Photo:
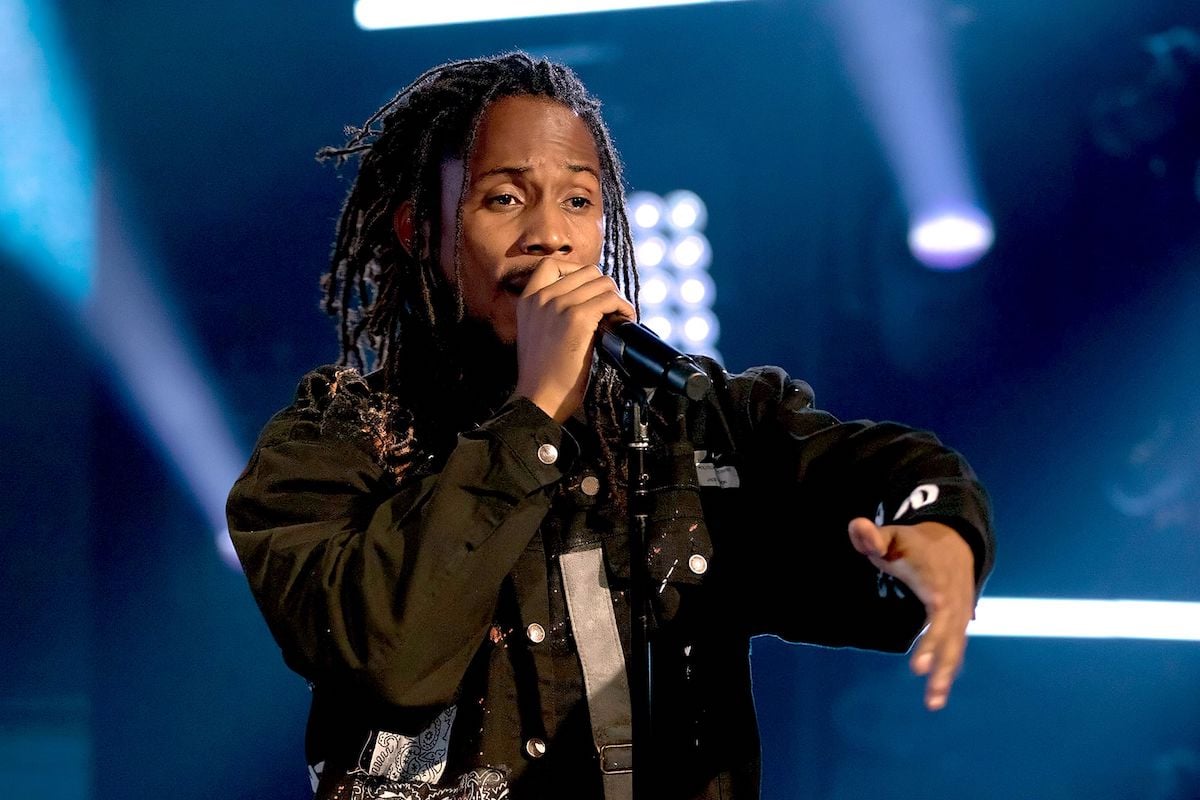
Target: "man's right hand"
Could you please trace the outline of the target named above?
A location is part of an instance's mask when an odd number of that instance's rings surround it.
[[[527,397],[561,425],[582,405],[593,356],[595,337],[600,322],[608,313],[634,320],[636,315],[632,304],[621,295],[614,281],[594,265],[580,265],[553,256],[539,261],[517,303],[517,327],[518,377],[516,393]]]

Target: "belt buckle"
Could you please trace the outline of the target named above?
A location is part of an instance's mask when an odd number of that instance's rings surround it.
[[[623,774],[632,772],[632,743],[614,743],[602,745],[598,748],[600,760],[600,769],[603,774]]]

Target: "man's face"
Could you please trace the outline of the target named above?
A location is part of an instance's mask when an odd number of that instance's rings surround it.
[[[515,96],[494,101],[482,118],[468,166],[470,179],[462,199],[462,236],[460,251],[462,291],[467,315],[489,324],[501,342],[515,343],[517,334],[516,302],[534,265],[547,255],[580,264],[598,264],[603,241],[600,165],[594,140],[586,125],[575,113],[556,102],[533,96]],[[454,229],[462,182],[463,161],[451,160],[442,166],[441,267],[448,280],[454,280]]]

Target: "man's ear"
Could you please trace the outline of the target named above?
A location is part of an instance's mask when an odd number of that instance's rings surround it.
[[[413,202],[406,200],[396,210],[393,217],[393,228],[397,238],[404,250],[411,256],[414,231],[413,216]]]

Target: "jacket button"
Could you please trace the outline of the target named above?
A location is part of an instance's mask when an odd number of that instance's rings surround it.
[[[600,482],[599,478],[593,475],[586,475],[581,481],[580,488],[584,495],[591,497],[596,496],[600,490]]]
[[[699,554],[693,554],[688,561],[689,568],[695,575],[702,575],[708,570],[708,563],[706,558]]]
[[[556,462],[558,455],[558,449],[553,445],[548,443],[540,446],[537,451],[538,459],[544,464],[550,465]]]
[[[546,742],[542,739],[534,736],[526,741],[524,747],[526,752],[531,758],[538,759],[545,755],[546,751]]]
[[[529,641],[535,644],[543,642],[546,636],[546,632],[544,628],[541,624],[535,622],[528,625],[526,629],[526,635]]]

